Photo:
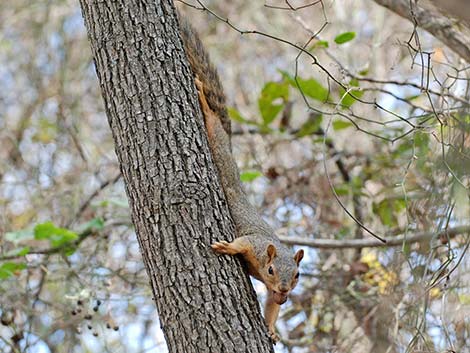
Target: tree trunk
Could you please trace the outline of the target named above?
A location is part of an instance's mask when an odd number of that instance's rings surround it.
[[[238,261],[232,257],[215,255],[209,245],[217,239],[233,239],[234,230],[225,199],[210,156],[195,88],[179,34],[176,12],[171,1],[120,0],[116,1],[80,0],[109,121],[115,142],[115,147],[126,187],[132,217],[151,284],[169,352],[272,352],[272,345],[268,337],[254,292]]]

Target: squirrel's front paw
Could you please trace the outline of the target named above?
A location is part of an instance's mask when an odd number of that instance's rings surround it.
[[[280,339],[280,337],[273,331],[275,330],[269,330],[269,334],[271,339],[272,339],[273,343],[276,344]]]
[[[232,254],[231,248],[229,243],[226,241],[218,241],[220,242],[216,242],[211,245],[212,249],[214,249],[217,253],[222,254]]]

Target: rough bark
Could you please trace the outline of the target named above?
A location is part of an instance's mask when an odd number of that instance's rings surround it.
[[[465,61],[470,62],[470,31],[468,27],[458,23],[435,9],[421,6],[419,2],[407,0],[373,0],[378,4],[387,8],[402,17],[416,23],[421,28],[425,30],[438,39],[458,55]],[[410,4],[414,4],[411,10]]]
[[[233,239],[233,225],[210,157],[193,79],[182,47],[175,10],[171,1],[120,0],[116,1],[80,0],[109,121],[115,142],[115,147],[126,187],[131,212],[143,258],[150,280],[166,341],[170,352],[264,352],[273,352],[252,286],[238,261],[232,257],[215,255],[209,245],[217,239]]]

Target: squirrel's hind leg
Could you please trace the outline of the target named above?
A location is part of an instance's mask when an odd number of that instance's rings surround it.
[[[214,137],[215,131],[219,126],[223,131],[222,123],[220,119],[216,114],[210,107],[207,101],[204,91],[204,84],[200,81],[198,77],[195,77],[195,84],[198,92],[198,96],[201,108],[203,114],[209,140],[216,140]]]

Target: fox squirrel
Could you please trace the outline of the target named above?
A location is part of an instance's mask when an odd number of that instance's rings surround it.
[[[211,246],[218,254],[241,255],[250,275],[264,283],[267,287],[268,293],[265,309],[265,319],[270,335],[274,342],[280,340],[275,331],[275,323],[279,313],[280,305],[286,302],[288,295],[297,284],[299,276],[298,266],[304,255],[303,250],[299,250],[294,255],[289,248],[282,244],[272,228],[258,214],[254,206],[250,204],[241,184],[238,168],[232,155],[230,141],[231,127],[225,103],[225,96],[217,72],[210,62],[207,54],[198,36],[186,19],[180,16],[180,30],[187,56],[193,72],[206,127],[209,145],[236,229],[237,237],[233,242],[222,241],[214,242]]]

